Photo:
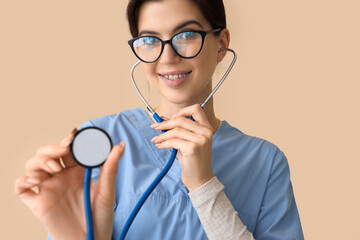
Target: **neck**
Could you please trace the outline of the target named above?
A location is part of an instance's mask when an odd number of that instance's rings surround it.
[[[186,105],[172,104],[168,102],[165,104],[164,102],[160,102],[159,106],[154,109],[156,113],[160,116],[167,117],[165,118],[170,118],[175,114],[181,109],[185,107],[186,107]],[[211,98],[204,107],[204,111],[207,118],[214,130],[214,132],[217,130],[220,125],[220,119],[216,118],[214,109],[213,98]]]

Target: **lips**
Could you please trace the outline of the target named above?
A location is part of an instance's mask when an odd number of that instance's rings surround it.
[[[170,87],[177,87],[181,85],[185,80],[190,73],[191,75],[191,71],[173,71],[171,72],[166,72],[160,73],[158,74],[166,84],[167,85]]]

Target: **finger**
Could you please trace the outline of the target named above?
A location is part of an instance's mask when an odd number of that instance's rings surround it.
[[[40,183],[38,181],[31,178],[24,176],[22,176],[18,178],[15,183],[15,189],[14,189],[16,196],[17,196],[27,205],[29,205],[30,201],[35,197],[38,195],[30,188],[36,187],[35,186]]]
[[[50,159],[58,159],[61,157],[65,156],[65,155],[70,153],[70,150],[68,146],[66,147],[61,146],[60,142],[59,144],[49,144],[38,147],[36,151],[36,156],[43,156]]]
[[[37,154],[29,160],[26,163],[25,167],[28,175],[32,177],[37,178],[42,181],[51,175],[60,172],[63,168],[60,162],[60,158],[62,158],[64,163],[67,167],[74,165],[69,163],[75,162],[70,155],[69,147],[63,148],[64,144],[62,147],[60,142],[60,144],[46,145],[41,147],[37,149]]]
[[[171,139],[157,144],[155,146],[160,149],[164,149],[173,148],[179,150],[183,155],[192,154],[196,151],[197,147],[195,143],[180,139],[174,138]]]
[[[31,179],[41,182],[45,180],[51,176],[51,174],[45,171],[38,170],[40,171],[29,171],[27,172],[27,176]]]
[[[63,139],[60,143],[60,147],[65,148],[67,154],[61,157],[61,159],[65,167],[66,168],[73,167],[78,165],[75,161],[70,153],[70,147],[72,140],[73,142],[74,137],[78,130],[79,129],[75,128],[68,134],[68,136]]]
[[[181,117],[193,117],[194,120],[202,125],[208,126],[211,127],[211,125],[208,120],[203,109],[201,108],[200,104],[196,104],[189,106],[182,109],[177,112],[172,118],[173,119],[175,119]]]
[[[177,127],[160,135],[153,138],[151,141],[157,144],[158,143],[169,140],[173,138],[176,138],[181,139],[187,141],[198,143],[204,143],[208,140],[205,136],[194,133],[182,128]]]
[[[207,137],[211,137],[213,135],[213,131],[211,125],[207,126],[208,125],[202,125],[199,123],[193,121],[184,117],[179,117],[181,118],[172,119],[165,122],[152,124],[151,127],[156,129],[157,130],[168,130],[174,129],[177,127],[182,128],[200,135],[203,135]]]
[[[37,149],[36,154],[37,156],[41,156],[46,159],[53,159],[60,163],[60,158],[62,159],[63,163],[66,167],[71,167],[77,165],[70,153],[70,145],[74,136],[78,129],[74,128],[64,139],[57,144],[53,144],[47,145],[42,146]],[[54,169],[55,169],[59,170],[57,166],[54,166],[57,164],[50,163]]]
[[[26,170],[29,176],[39,178],[39,177],[43,178],[47,174],[54,174],[59,172],[63,169],[58,159],[56,160],[43,155],[39,155],[32,158],[26,162]]]
[[[69,146],[75,135],[78,131],[78,130],[79,129],[75,128],[61,141],[60,142],[60,146],[65,148]]]
[[[99,180],[98,185],[99,183],[99,190],[104,194],[102,195],[107,196],[112,199],[115,197],[115,189],[116,179],[118,168],[118,163],[120,159],[124,152],[125,146],[125,142],[121,142],[120,144],[115,146],[110,153],[102,168],[100,172]]]
[[[57,144],[52,144],[44,145],[38,148],[36,152],[37,155],[44,155],[49,157],[50,158],[57,159],[61,157],[67,155],[65,154],[69,153],[70,148],[69,147],[74,136],[77,130],[75,127],[66,137]]]
[[[170,119],[164,116],[161,116],[161,119],[165,121],[169,120]]]
[[[78,166],[78,165],[73,158],[71,154],[68,154],[62,157],[61,158],[62,161],[65,167],[66,168],[75,167],[73,166]]]

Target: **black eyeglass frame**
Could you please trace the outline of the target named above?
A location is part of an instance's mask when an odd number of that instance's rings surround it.
[[[181,57],[186,59],[190,59],[196,57],[201,51],[205,40],[205,36],[208,34],[214,33],[218,32],[222,30],[221,28],[216,28],[218,29],[207,30],[209,31],[195,30],[187,30],[177,33],[172,37],[168,40],[163,40],[155,36],[139,36],[129,40],[128,43],[130,46],[136,57],[141,61],[147,63],[152,63],[157,61],[160,57],[161,56],[164,49],[165,44],[170,44],[170,45],[176,54]],[[184,33],[186,32],[193,32],[198,33],[201,35],[202,39],[201,47],[200,48],[196,55],[189,57],[185,57],[179,54],[175,47],[172,43],[173,38],[179,34]],[[138,39],[142,38],[144,37],[152,37],[158,39],[161,43],[161,50],[158,57],[153,61],[146,61],[140,58],[137,54],[134,48],[133,43]]]

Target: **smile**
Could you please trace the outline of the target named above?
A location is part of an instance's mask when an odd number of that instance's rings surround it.
[[[177,88],[181,86],[182,84],[187,78],[191,71],[187,72],[181,71],[183,72],[165,72],[159,75],[163,80],[166,85],[172,88]]]
[[[177,74],[161,74],[159,75],[169,80],[175,80],[186,77],[187,76],[191,73],[191,71],[187,73]]]

